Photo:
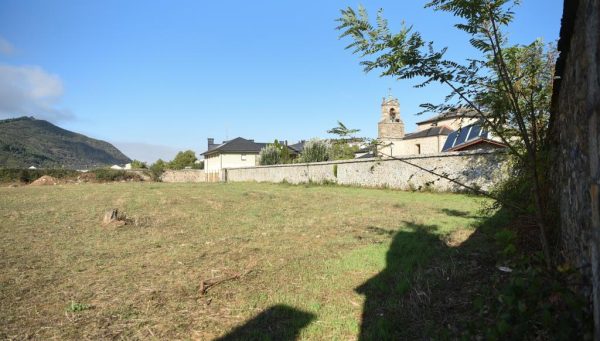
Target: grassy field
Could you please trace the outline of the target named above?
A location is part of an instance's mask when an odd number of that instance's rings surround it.
[[[477,289],[486,270],[494,268],[494,258],[486,253],[488,240],[474,231],[482,218],[477,215],[483,199],[467,195],[401,192],[389,190],[265,184],[197,184],[117,183],[0,188],[0,338],[109,339],[268,339],[361,340],[461,335],[469,327],[472,302],[487,298]],[[114,207],[125,211],[131,223],[122,226],[101,224],[104,213]]]

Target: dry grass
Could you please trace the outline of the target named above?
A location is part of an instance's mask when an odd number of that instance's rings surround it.
[[[0,339],[210,339],[224,335],[269,308],[283,305],[304,312],[307,325],[296,333],[302,339],[357,339],[366,298],[355,290],[384,270],[392,239],[400,232],[414,232],[424,225],[435,240],[455,246],[469,236],[477,221],[474,215],[481,199],[462,195],[405,192],[353,188],[256,184],[191,184],[120,183],[0,188]],[[118,227],[101,225],[104,212],[116,207],[136,223]],[[436,253],[426,252],[414,259],[420,264],[428,262]],[[406,295],[426,299],[418,290],[414,292],[409,289]],[[408,279],[413,265],[400,268]],[[205,290],[202,284],[217,282]]]

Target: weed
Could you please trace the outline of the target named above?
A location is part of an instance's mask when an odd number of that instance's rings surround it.
[[[75,301],[71,301],[70,305],[68,306],[66,310],[69,312],[79,312],[87,310],[92,308],[92,306],[88,304],[73,302]]]

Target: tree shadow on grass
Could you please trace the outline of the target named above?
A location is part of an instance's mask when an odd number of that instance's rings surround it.
[[[435,233],[439,226],[404,222],[405,227],[395,234],[386,256],[386,268],[354,290],[365,296],[359,340],[383,340],[452,338],[464,336],[464,329],[472,323],[473,311],[473,301],[485,296],[481,289],[495,270],[495,260],[490,248],[489,239],[478,230],[457,247],[448,246],[441,236]],[[453,216],[457,212],[445,212]]]
[[[477,219],[483,219],[486,217],[479,215],[473,215],[471,212],[444,208],[445,209],[441,209],[441,212],[449,216],[455,217],[459,217]]]
[[[276,341],[289,341],[296,340],[300,331],[316,318],[314,314],[306,312],[284,305],[275,305],[263,311],[255,317],[243,325],[238,327],[224,336],[215,340],[223,341],[246,340]]]

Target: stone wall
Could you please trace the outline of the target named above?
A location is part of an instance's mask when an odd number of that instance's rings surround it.
[[[401,138],[405,136],[404,124],[401,122],[378,122],[378,134],[379,138],[383,139],[396,138]]]
[[[370,187],[386,187],[405,190],[426,189],[437,191],[458,191],[465,190],[461,186],[439,176],[444,175],[468,185],[487,190],[505,175],[503,164],[505,159],[505,154],[499,153],[475,151],[477,152],[464,152],[444,153],[403,157],[398,160],[394,159],[361,159],[304,164],[297,164],[225,169],[224,179],[230,182],[248,181],[267,182],[287,182],[295,184],[313,182],[319,183],[326,182],[331,182],[343,185],[350,185]],[[433,171],[439,175],[434,175],[423,169]]]
[[[162,182],[172,183],[183,182],[206,182],[206,175],[204,170],[189,169],[185,169],[183,170],[167,170],[162,174],[160,178]]]
[[[552,109],[553,114],[552,129],[557,160],[555,161],[554,178],[556,184],[554,195],[558,202],[562,252],[567,261],[582,272],[587,285],[592,288],[594,307],[595,339],[600,341],[600,190],[600,0],[570,0],[564,2],[564,8],[559,45],[560,57],[557,62]]]

